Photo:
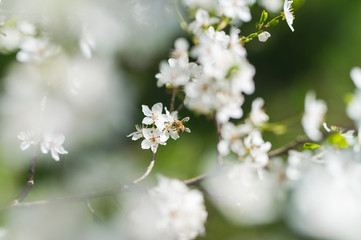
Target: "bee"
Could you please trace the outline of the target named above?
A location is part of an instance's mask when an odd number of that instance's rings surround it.
[[[184,132],[184,131],[189,133],[191,132],[189,128],[186,128],[183,124],[183,123],[188,122],[190,118],[188,117],[186,117],[181,120],[176,120],[171,124],[171,128],[175,131],[177,131],[178,135]]]

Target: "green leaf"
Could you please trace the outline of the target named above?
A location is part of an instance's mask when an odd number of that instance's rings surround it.
[[[268,17],[268,13],[264,10],[263,11],[260,18],[259,25],[262,26],[266,21]]]
[[[249,35],[248,38],[253,38],[257,36],[259,34],[255,33],[253,33]]]
[[[279,22],[279,20],[274,19],[270,21],[269,24],[272,28],[273,27],[276,26]]]
[[[303,145],[303,149],[314,149],[322,147],[318,144],[314,143],[304,143]]]
[[[334,134],[327,137],[326,141],[334,145],[335,145],[340,148],[345,148],[349,147],[349,146],[346,141],[345,137],[341,135],[342,134],[338,132]]]

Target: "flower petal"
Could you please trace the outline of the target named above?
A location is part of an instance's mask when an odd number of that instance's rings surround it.
[[[163,110],[163,106],[162,103],[156,103],[158,104],[154,104],[152,108],[152,112],[154,113],[161,114],[162,110]]]
[[[148,106],[144,105],[142,105],[142,111],[144,114],[144,115],[149,117],[152,116],[153,113],[152,112]]]
[[[151,141],[148,139],[144,139],[141,144],[141,148],[144,149],[149,149],[151,145]]]

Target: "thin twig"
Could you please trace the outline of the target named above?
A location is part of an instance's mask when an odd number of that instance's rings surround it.
[[[89,199],[104,197],[109,196],[113,196],[119,193],[128,189],[132,186],[140,182],[146,178],[150,173],[154,166],[156,153],[152,153],[152,158],[151,162],[146,171],[142,176],[134,181],[129,185],[123,185],[111,190],[81,194],[55,198],[48,200],[44,200],[29,202],[21,202],[26,196],[30,190],[33,183],[35,168],[35,164],[37,157],[33,157],[31,166],[29,170],[28,183],[26,187],[13,204],[2,208],[0,211],[10,207],[28,207],[39,206],[54,203],[58,203],[84,201],[89,201]],[[188,186],[200,186],[199,184],[203,181],[221,174],[225,168],[223,167],[215,170],[211,172],[203,174],[193,178],[182,181]],[[286,154],[290,150],[297,147],[302,144],[308,142],[309,140],[308,138],[304,138],[280,148],[272,151],[268,154],[270,158],[284,154]],[[217,133],[220,131],[217,129]]]
[[[185,106],[184,102],[182,102],[178,107],[176,111],[179,112],[181,111],[179,110],[182,110]]]
[[[42,200],[30,202],[21,202],[24,198],[20,199],[19,197],[24,195],[25,197],[30,188],[26,193],[21,193],[17,199],[17,201],[15,201],[11,204],[7,206],[0,208],[0,211],[13,207],[27,207],[40,206],[48,204],[57,203],[73,202],[84,201],[89,201],[89,199],[98,198],[109,196],[113,196],[118,194],[121,192],[126,190],[145,179],[151,172],[155,162],[155,158],[156,154],[152,152],[152,158],[151,162],[146,171],[141,177],[135,180],[129,185],[121,185],[114,189],[97,192],[86,193],[84,194],[73,195],[62,197],[55,198],[47,200]]]
[[[92,216],[94,221],[97,223],[102,223],[102,221],[98,215],[96,213],[94,209],[91,205],[89,199],[87,199],[86,202],[87,207]]]
[[[133,184],[136,184],[143,180],[149,175],[152,170],[154,166],[156,153],[154,152],[152,152],[152,158],[150,164],[147,169],[145,173],[139,178],[133,181]]]
[[[210,172],[203,174],[200,175],[193,178],[188,179],[183,181],[187,186],[197,186],[203,181],[208,179],[219,175],[224,172],[224,170],[227,168],[223,167],[221,168],[217,168],[214,170]]]
[[[46,200],[41,200],[29,202],[23,202],[6,206],[0,209],[0,211],[13,207],[33,207],[46,205],[50,204],[61,203],[69,203],[74,202],[87,201],[90,199],[105,197],[109,196],[113,196],[119,193],[128,189],[129,189],[129,185],[125,185],[114,189],[97,192],[93,192],[82,194],[73,195],[61,197],[54,198]]]
[[[170,112],[173,112],[174,108],[176,95],[178,91],[178,88],[173,88],[172,93],[170,105]]]
[[[222,156],[218,149],[218,145],[222,139],[221,134],[221,126],[219,122],[215,119],[216,126],[217,132],[217,147],[216,145],[217,153],[217,161],[218,167],[222,166],[223,165],[223,161]]]
[[[126,185],[121,185],[114,189],[98,192],[94,192],[55,198],[47,200],[42,200],[30,202],[18,202],[4,207],[0,209],[0,211],[13,207],[32,207],[55,203],[59,203],[74,202],[85,201],[87,202],[91,199],[95,198],[99,198],[109,196],[114,196],[124,191],[129,190],[138,183],[146,178],[150,173],[154,165],[155,159],[155,153],[153,153],[151,162],[143,176],[132,182],[132,184]],[[226,168],[222,167],[208,173],[203,174],[193,178],[182,181],[188,186],[192,186],[201,187],[200,183],[208,179],[219,175],[223,173]],[[281,155],[286,153],[290,150],[304,143],[309,141],[309,139],[305,138],[270,152],[268,157],[273,157]],[[34,163],[37,158],[34,158]],[[20,195],[19,196],[17,199],[19,199]]]
[[[285,154],[290,150],[295,148],[305,143],[310,141],[310,139],[306,138],[302,138],[304,139],[300,139],[292,143],[282,147],[278,149],[276,149],[268,153],[270,154],[268,154],[269,158],[270,158],[278,156]]]
[[[13,204],[17,204],[23,201],[26,197],[34,184],[35,170],[36,162],[39,156],[39,151],[38,149],[31,160],[30,166],[28,172],[27,183],[23,190],[13,202]]]

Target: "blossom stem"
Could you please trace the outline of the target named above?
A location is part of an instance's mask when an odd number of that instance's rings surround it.
[[[215,120],[217,132],[217,146],[218,146],[219,142],[222,140],[221,133],[221,127],[220,123],[216,120]],[[218,147],[217,148],[216,146],[217,152],[217,161],[218,167],[222,166],[223,164],[223,159],[221,154],[218,149]]]
[[[133,181],[133,184],[136,184],[142,181],[149,175],[152,170],[154,166],[156,153],[154,152],[152,152],[152,158],[150,163],[145,173],[139,178]]]
[[[175,100],[177,92],[178,92],[178,88],[173,88],[172,93],[170,105],[170,110],[168,111],[173,112],[174,110]]]
[[[181,112],[179,111],[182,110],[185,106],[184,102],[182,102],[178,107],[176,110],[177,112]]]
[[[36,162],[38,158],[40,153],[38,149],[31,160],[30,166],[28,172],[27,183],[23,190],[13,202],[13,204],[17,204],[23,201],[26,197],[30,191],[33,185],[34,185],[35,169]]]
[[[188,28],[188,25],[180,11],[178,5],[178,0],[174,0],[175,9],[179,19],[181,28],[187,32],[191,33]]]

